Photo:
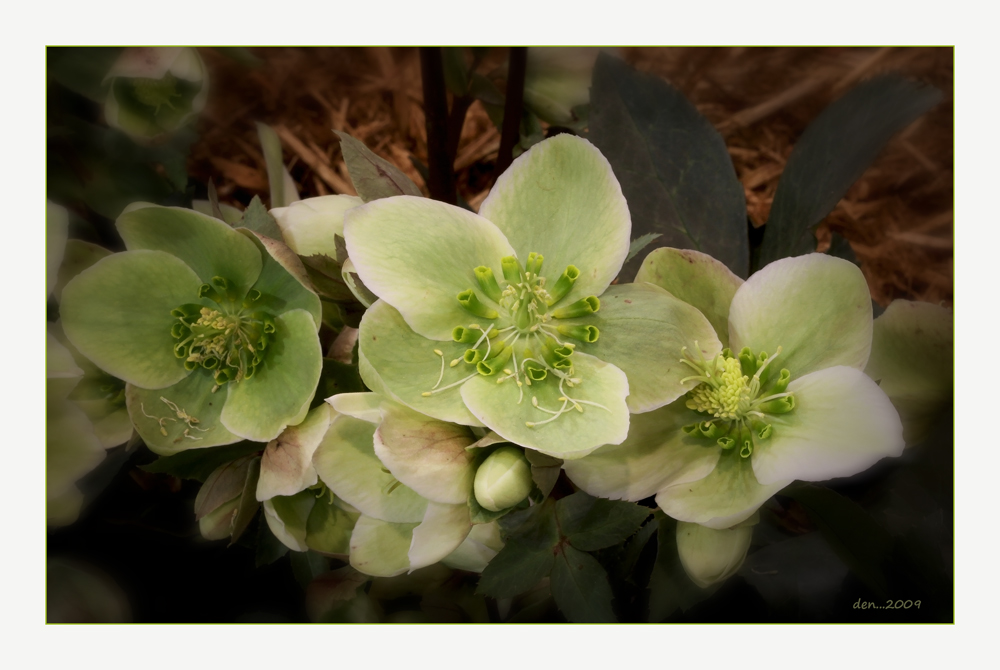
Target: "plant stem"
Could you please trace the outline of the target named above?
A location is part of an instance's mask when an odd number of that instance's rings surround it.
[[[453,205],[457,203],[453,170],[453,166],[448,157],[448,112],[443,70],[443,61],[440,47],[420,47],[420,56],[428,152],[429,181],[428,186],[431,198]]]
[[[497,162],[494,175],[494,180],[508,168],[513,159],[513,149],[520,137],[520,130],[527,57],[527,47],[510,47],[509,54],[508,76],[506,86],[505,101],[501,140]]]

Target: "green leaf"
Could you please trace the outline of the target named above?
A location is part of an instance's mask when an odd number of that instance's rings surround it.
[[[891,546],[891,538],[888,532],[858,504],[828,488],[806,483],[797,483],[781,492],[800,503],[832,548],[856,575],[880,596],[887,597],[887,579],[883,567]]]
[[[232,523],[232,530],[230,546],[237,542],[256,514],[260,506],[260,502],[256,500],[255,493],[259,477],[261,458],[255,457],[251,462],[248,470],[239,505]]]
[[[259,568],[272,563],[288,553],[289,548],[277,539],[262,515],[258,521],[258,528],[255,561],[255,567]]]
[[[306,589],[313,580],[324,573],[329,571],[329,559],[313,551],[305,552],[292,552],[290,556],[293,573],[296,580],[304,590]]]
[[[336,394],[360,392],[366,391],[362,382],[356,365],[348,365],[329,358],[323,358],[323,368],[316,395],[320,402]]]
[[[281,231],[272,215],[266,209],[260,199],[259,196],[255,195],[246,209],[242,217],[234,227],[243,227],[276,240],[283,241]]]
[[[563,546],[559,555],[554,562],[551,578],[551,590],[557,606],[570,622],[579,623],[616,623],[617,621],[611,606],[612,593],[605,570],[595,558],[570,546]]]
[[[556,507],[560,530],[573,546],[584,551],[595,551],[621,543],[636,532],[652,511],[648,508],[633,503],[595,498],[582,491],[558,500]]]
[[[894,73],[874,78],[859,85],[829,106],[807,127],[795,147],[780,179],[760,250],[760,267],[784,257],[809,253],[815,250],[816,241],[812,231],[837,204],[847,190],[863,173],[890,138],[940,101],[943,93],[933,87],[906,80]]]
[[[422,196],[420,189],[397,167],[373,153],[361,142],[345,133],[335,131],[341,140],[341,149],[352,182],[360,197],[366,203],[377,199],[400,195]]]
[[[484,569],[475,593],[497,598],[510,598],[529,590],[533,587],[553,569],[554,556],[551,548],[540,548],[526,544],[514,539],[510,539],[501,550]]]
[[[46,49],[47,73],[50,78],[69,89],[96,102],[103,102],[106,92],[103,80],[123,51],[120,47],[108,48],[80,47],[57,47]]]
[[[236,444],[206,449],[197,449],[185,451],[171,456],[162,457],[151,463],[139,467],[146,472],[167,474],[184,479],[193,479],[203,483],[213,471],[226,463],[257,452],[261,451],[264,445],[245,441]]]
[[[560,537],[555,515],[556,509],[555,502],[551,499],[546,499],[543,503],[508,515],[498,522],[502,529],[509,539],[515,540],[532,549],[548,550],[554,547],[559,541]]]
[[[626,258],[626,263],[630,261],[645,248],[656,239],[663,235],[660,233],[646,233],[633,240],[630,244],[628,254]]]
[[[637,72],[619,60],[600,53],[596,61],[591,92],[590,138],[612,165],[629,205],[635,235],[660,233],[655,246],[696,249],[723,261],[737,276],[745,277],[748,271],[749,255],[745,196],[722,138],[707,119],[678,91],[658,77]],[[628,281],[636,275],[641,259],[634,258],[624,266],[618,281]]]
[[[287,206],[298,199],[298,194],[294,192],[294,182],[289,185],[290,180],[283,162],[281,142],[276,132],[269,126],[263,123],[256,123],[259,138],[264,156],[270,189],[270,200],[272,208]],[[280,240],[280,232],[277,237],[263,231],[258,231]]]

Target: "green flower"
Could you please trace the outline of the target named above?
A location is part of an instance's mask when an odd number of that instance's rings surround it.
[[[570,135],[560,135],[540,143],[517,159],[497,182],[478,215],[426,199],[404,196],[379,199],[345,213],[345,235],[349,259],[365,287],[380,298],[365,314],[360,326],[359,357],[362,376],[369,388],[420,413],[447,422],[491,428],[505,440],[561,458],[579,458],[603,444],[620,444],[629,430],[629,412],[646,412],[670,403],[697,383],[680,381],[689,375],[674,353],[685,346],[711,358],[722,349],[710,325],[698,310],[652,285],[610,286],[628,253],[631,224],[625,199],[607,161],[589,142]]]
[[[137,140],[149,140],[174,130],[203,109],[207,98],[208,86],[207,71],[203,62],[195,49],[174,47],[132,47],[125,49],[104,80],[110,84],[104,106],[106,122],[111,126],[120,129]]]
[[[116,223],[128,250],[103,258],[68,282],[62,292],[61,315],[66,336],[76,349],[104,371],[126,382],[125,395],[130,418],[146,444],[159,454],[232,443],[242,439],[267,442],[304,418],[321,373],[322,355],[317,334],[320,318],[319,298],[304,284],[302,267],[294,253],[280,243],[189,210],[140,204],[127,208]]]
[[[639,500],[655,494],[658,505],[673,518],[718,529],[729,528],[751,516],[769,497],[796,479],[814,481],[856,474],[886,456],[899,456],[903,447],[900,418],[884,392],[864,373],[872,342],[871,302],[866,282],[858,267],[846,261],[820,254],[783,259],[768,265],[743,283],[718,262],[699,252],[659,249],[647,256],[636,281],[651,281],[702,308],[729,348],[711,359],[680,350],[673,352],[688,366],[699,385],[684,398],[661,409],[634,417],[629,437],[620,445],[603,447],[585,459],[564,463],[568,477],[590,494],[616,499]]]

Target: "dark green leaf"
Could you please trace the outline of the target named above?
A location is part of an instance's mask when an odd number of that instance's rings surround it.
[[[401,195],[422,196],[420,189],[401,171],[397,167],[370,151],[364,144],[345,133],[336,131],[341,140],[341,149],[352,182],[362,200],[366,202],[386,197]]]
[[[559,542],[560,538],[556,520],[556,505],[552,499],[546,499],[543,503],[518,511],[507,514],[498,523],[508,538],[515,539],[531,549],[547,550],[553,547]]]
[[[335,262],[341,267],[348,257],[345,237],[335,233],[334,238],[336,254]]]
[[[635,580],[635,568],[644,549],[658,529],[658,523],[651,521],[640,528],[638,532],[627,541],[619,565],[621,574],[625,580],[640,586],[646,586]]]
[[[793,150],[778,185],[760,252],[760,266],[785,257],[806,254],[815,250],[814,227],[822,221],[875,158],[889,139],[939,102],[942,96],[940,90],[890,74],[874,78],[859,85],[826,108],[806,129]]]
[[[192,449],[166,457],[161,457],[152,463],[140,467],[147,472],[169,474],[184,479],[194,479],[203,483],[215,469],[226,463],[263,450],[263,444],[244,441],[235,444],[207,449]]]
[[[860,264],[849,242],[842,236],[836,232],[831,232],[831,245],[827,252],[829,255],[844,259],[860,266]]]
[[[627,263],[634,258],[644,249],[657,238],[661,237],[661,233],[646,233],[633,240],[630,244],[629,251],[625,262]]]
[[[122,52],[122,48],[66,47],[51,47],[46,50],[48,76],[58,83],[75,92],[103,104],[107,91],[104,82],[105,77]]]
[[[321,378],[317,389],[316,398],[320,400],[316,404],[320,404],[323,400],[337,394],[344,393],[363,392],[365,388],[356,365],[349,365],[330,358],[324,358]]]
[[[270,529],[263,515],[260,515],[258,523],[258,527],[255,558],[255,567],[259,568],[272,563],[288,553],[289,548],[278,540]]]
[[[501,550],[484,569],[477,588],[476,593],[497,598],[509,598],[529,590],[533,587],[552,570],[554,558],[552,548],[539,548],[525,544],[515,539],[509,539]]]
[[[807,483],[796,483],[781,492],[800,503],[833,549],[856,575],[878,594],[887,597],[887,582],[883,567],[891,545],[891,538],[886,530],[858,504],[827,488]]]
[[[503,95],[493,82],[489,79],[478,73],[474,73],[471,78],[469,90],[470,94],[482,102],[484,106],[499,107],[501,115],[505,99]]]
[[[313,551],[300,552],[294,551],[290,553],[290,560],[295,578],[302,588],[306,589],[313,580],[324,573],[329,571],[329,559]]]
[[[296,199],[297,193],[286,193],[285,170],[283,159],[281,142],[276,132],[266,124],[257,122],[256,126],[264,157],[270,190],[270,202],[272,208],[285,207]],[[280,236],[274,239],[281,239]]]
[[[256,490],[260,472],[261,458],[256,456],[250,463],[237,512],[232,523],[231,546],[239,539],[251,522],[260,507],[260,503],[256,498]]]
[[[485,508],[480,505],[474,495],[470,494],[468,500],[471,522],[474,524],[488,523],[504,516],[516,508],[512,507],[497,511],[492,511]]]
[[[259,197],[255,195],[244,212],[242,219],[233,227],[243,227],[272,239],[279,241],[283,241],[282,233],[274,218],[264,206]]]
[[[637,531],[647,517],[652,513],[650,509],[633,503],[595,498],[582,491],[558,500],[556,507],[560,531],[575,548],[585,551],[593,551],[605,548],[622,542]]]
[[[581,623],[617,623],[611,604],[613,595],[605,571],[598,561],[588,554],[563,544],[552,569],[551,582],[552,594],[559,609],[570,622]]]
[[[596,62],[591,90],[590,139],[608,159],[620,183],[631,213],[634,235],[661,233],[655,245],[699,250],[721,260],[738,276],[747,277],[749,258],[745,196],[723,140],[710,123],[680,92],[656,76],[636,72],[622,61],[601,53]],[[624,266],[618,281],[631,281],[642,262],[637,257]]]
[[[649,599],[649,622],[661,622],[677,610],[685,611],[714,594],[722,583],[703,589],[693,583],[685,572],[679,558],[676,541],[676,532],[677,522],[672,518],[663,516],[658,523],[657,533],[658,547],[656,560],[649,581],[650,594]]]

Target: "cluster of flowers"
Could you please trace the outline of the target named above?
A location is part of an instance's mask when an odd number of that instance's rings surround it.
[[[260,467],[254,494],[275,537],[292,549],[348,558],[357,571],[376,576],[393,576],[441,561],[452,567],[480,572],[504,544],[496,520],[508,511],[534,503],[548,493],[538,474],[561,467],[573,485],[597,497],[640,501],[655,496],[656,506],[678,521],[678,547],[687,573],[702,587],[726,578],[743,562],[760,506],[789,483],[849,476],[904,450],[904,423],[912,404],[905,351],[889,334],[942,319],[934,307],[898,302],[874,323],[867,282],[854,263],[821,254],[782,259],[743,280],[699,251],[660,248],[648,254],[633,284],[613,284],[630,251],[631,221],[627,204],[608,162],[587,140],[561,134],[533,146],[502,175],[477,213],[406,194],[366,202],[345,195],[314,198],[271,210],[285,238],[280,241],[191,210],[138,204],[127,209],[116,222],[128,250],[78,263],[59,291],[61,340],[101,375],[119,381],[113,397],[149,448],[162,456],[249,440],[266,444],[262,455],[221,466],[206,482],[195,508],[205,537],[227,537],[241,506],[247,469]],[[299,257],[338,256],[338,236],[345,282],[367,308],[359,326],[356,360],[367,391],[314,400],[324,361],[319,335],[323,309]]]

